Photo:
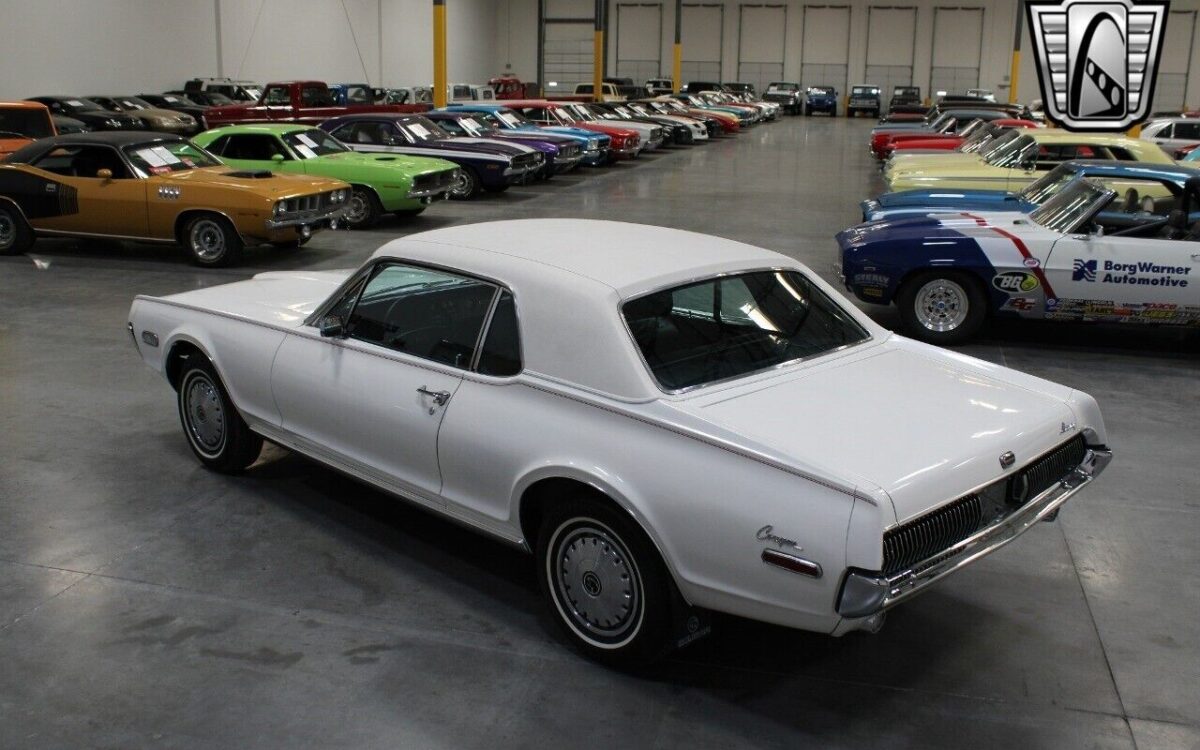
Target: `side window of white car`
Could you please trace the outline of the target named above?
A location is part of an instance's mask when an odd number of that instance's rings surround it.
[[[486,282],[438,270],[398,264],[383,264],[378,266],[366,284],[347,321],[346,332],[350,337],[418,357],[465,369],[471,366],[482,328],[496,295],[497,287]]]
[[[513,295],[505,289],[501,294],[494,311],[482,346],[477,368],[478,372],[488,375],[504,377],[518,374],[522,368],[518,322]]]

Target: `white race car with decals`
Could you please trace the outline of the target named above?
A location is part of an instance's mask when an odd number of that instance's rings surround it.
[[[1032,318],[1193,325],[1200,321],[1200,176],[1180,184],[1147,176],[1145,194],[1162,191],[1166,197],[1145,201],[1127,199],[1114,203],[1118,193],[1091,179],[1078,179],[1031,213],[942,213],[922,218],[869,222],[839,233],[839,271],[848,289],[865,302],[897,305],[908,334],[931,343],[952,344],[967,340],[977,332],[991,313],[1010,314]]]

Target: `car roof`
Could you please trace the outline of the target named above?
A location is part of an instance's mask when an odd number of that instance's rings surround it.
[[[512,290],[518,312],[526,372],[624,401],[645,401],[661,396],[640,359],[618,312],[623,301],[649,291],[727,273],[779,267],[804,269],[799,263],[784,256],[732,240],[663,227],[596,220],[566,219],[523,219],[456,226],[419,233],[389,242],[374,253],[372,258],[390,258],[458,270],[500,282]]]
[[[1073,171],[1079,171],[1085,168],[1091,176],[1139,177],[1179,182],[1200,177],[1200,168],[1192,167],[1176,164],[1166,164],[1146,162],[1099,160],[1088,159],[1067,161],[1064,166]]]
[[[409,235],[403,242],[435,243],[469,249],[480,262],[503,264],[508,261],[525,261],[523,274],[571,274],[579,284],[593,284],[616,291],[623,299],[669,284],[739,268],[779,266],[789,260],[780,254],[732,240],[673,228],[611,221],[576,219],[522,219],[462,225]],[[387,255],[390,245],[386,245],[375,254]],[[497,275],[502,277],[508,274],[502,270]]]

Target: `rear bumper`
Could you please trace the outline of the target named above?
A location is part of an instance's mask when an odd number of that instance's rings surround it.
[[[922,592],[942,578],[1001,548],[1043,520],[1053,520],[1059,507],[1101,473],[1111,460],[1112,452],[1104,447],[1089,447],[1082,462],[1049,488],[1027,502],[1010,515],[925,560],[889,577],[881,573],[850,569],[846,574],[837,601],[837,613],[849,619],[870,618]]]

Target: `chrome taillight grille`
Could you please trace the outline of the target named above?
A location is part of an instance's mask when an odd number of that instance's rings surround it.
[[[1020,505],[1054,485],[1085,459],[1087,450],[1083,436],[1079,436],[1046,454],[1024,468],[1010,480],[1008,498],[1011,503]]]
[[[978,491],[919,517],[885,533],[883,540],[884,553],[883,572],[890,576],[927,561],[986,527],[999,522],[1016,512],[1024,503],[1054,486],[1085,460],[1087,449],[1083,435],[1078,436],[1044,454],[1010,476],[1000,479]]]
[[[972,494],[887,532],[884,537],[884,573],[890,575],[905,570],[968,537],[978,529],[983,517],[982,503],[978,494]]]

